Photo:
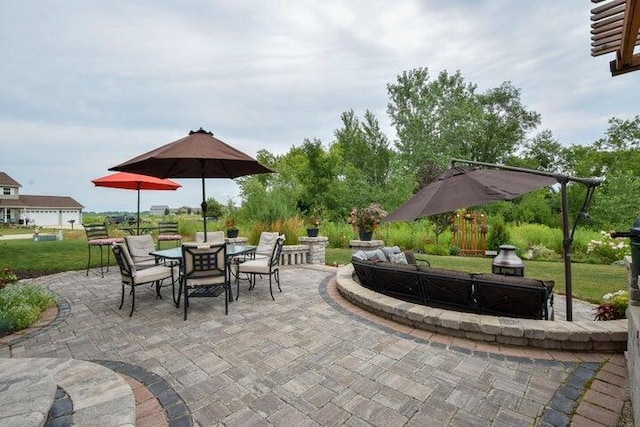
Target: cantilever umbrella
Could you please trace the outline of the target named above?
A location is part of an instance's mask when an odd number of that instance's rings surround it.
[[[140,190],[175,190],[182,186],[174,181],[166,179],[132,173],[123,172],[119,172],[113,174],[98,178],[91,181],[97,187],[102,187],[137,190],[137,234],[139,234],[140,218]]]
[[[123,171],[143,174],[163,178],[200,178],[202,182],[202,209],[205,235],[206,237],[206,211],[205,178],[235,178],[248,175],[274,172],[246,154],[234,148],[214,137],[212,133],[201,128],[197,131],[190,131],[188,136],[162,146],[111,168],[109,170]]]
[[[554,177],[535,175],[507,170],[496,170],[453,167],[438,179],[417,192],[413,197],[382,220],[385,221],[414,220],[428,216],[453,211],[460,208],[473,206],[500,200],[510,200],[535,189],[554,184],[558,181]]]

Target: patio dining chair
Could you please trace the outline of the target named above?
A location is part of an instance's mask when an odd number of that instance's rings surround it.
[[[132,302],[129,317],[132,316],[135,306],[135,288],[140,285],[152,283],[155,284],[156,292],[156,298],[162,298],[160,291],[163,280],[170,279],[175,301],[175,281],[178,271],[177,267],[172,267],[164,265],[158,265],[140,270],[137,269],[129,252],[125,244],[121,243],[114,243],[111,247],[120,270],[122,288],[121,297],[120,310],[124,302],[125,286],[131,287]]]
[[[228,299],[230,282],[227,261],[226,242],[217,243],[186,243],[182,245],[182,262],[180,274],[178,299],[176,303],[179,307],[181,295],[184,295],[184,320],[187,320],[187,314],[191,298],[202,297],[216,297],[224,293],[225,307],[225,314],[228,314]]]
[[[254,289],[257,276],[269,275],[269,284],[272,300],[275,300],[272,289],[272,277],[274,278],[280,292],[282,292],[280,285],[279,275],[280,257],[285,239],[284,234],[277,237],[274,245],[268,257],[253,259],[238,263],[234,265],[236,272],[235,278],[236,282],[236,301],[239,296],[239,289],[240,275],[244,273],[248,276],[249,284],[249,290]]]
[[[158,243],[158,249],[160,249],[160,242],[168,241],[172,241],[176,242],[176,247],[182,240],[182,235],[179,234],[178,229],[178,222],[158,222],[158,238],[157,236]]]
[[[88,259],[86,276],[88,276],[91,263],[91,249],[94,247],[98,247],[100,251],[100,265],[101,277],[104,277],[104,269],[103,248],[107,246],[107,267],[106,271],[108,271],[110,260],[110,252],[108,247],[114,243],[123,243],[125,239],[121,238],[109,237],[106,223],[101,224],[82,224],[86,233],[88,244]]]

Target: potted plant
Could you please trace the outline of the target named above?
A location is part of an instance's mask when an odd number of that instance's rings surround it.
[[[382,207],[382,206],[376,203],[373,203],[368,206],[363,208],[353,208],[348,221],[358,233],[361,241],[370,241],[372,238],[373,231],[377,228],[380,222],[388,214]]]
[[[225,227],[228,239],[229,238],[237,238],[238,236],[239,231],[236,227],[235,223],[235,219],[231,216],[228,216],[225,220]]]
[[[318,237],[319,228],[322,223],[321,217],[318,211],[316,209],[307,219],[307,237]]]

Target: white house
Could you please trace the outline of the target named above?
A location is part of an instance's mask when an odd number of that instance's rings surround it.
[[[70,197],[63,196],[19,195],[19,189],[21,185],[4,172],[0,172],[0,223],[31,225],[46,227],[70,226],[72,220],[78,226],[82,221],[82,212],[83,206]]]

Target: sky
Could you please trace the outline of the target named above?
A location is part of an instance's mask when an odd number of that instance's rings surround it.
[[[108,169],[138,155],[178,139],[201,127],[238,149],[254,157],[261,148],[282,155],[308,138],[318,138],[328,147],[341,124],[340,114],[351,109],[361,118],[370,109],[391,141],[396,137],[386,110],[389,99],[386,87],[405,71],[425,66],[434,79],[441,71],[459,72],[482,92],[508,81],[521,90],[521,104],[543,116],[539,131],[548,128],[563,145],[589,144],[605,135],[610,118],[630,119],[637,115],[640,72],[611,77],[608,64],[615,55],[590,56],[590,1],[432,0],[365,0],[339,1],[284,0],[82,1],[54,0],[14,1],[3,0],[0,18],[0,169],[21,184],[20,194],[68,196],[83,204],[85,212],[135,211],[136,191],[96,188],[90,180],[112,173]],[[141,210],[148,210],[151,205],[199,206],[202,198],[200,180],[179,179],[183,187],[174,192],[146,191],[141,194]],[[207,179],[207,195],[224,204],[229,200],[239,203],[237,185],[231,180]]]

